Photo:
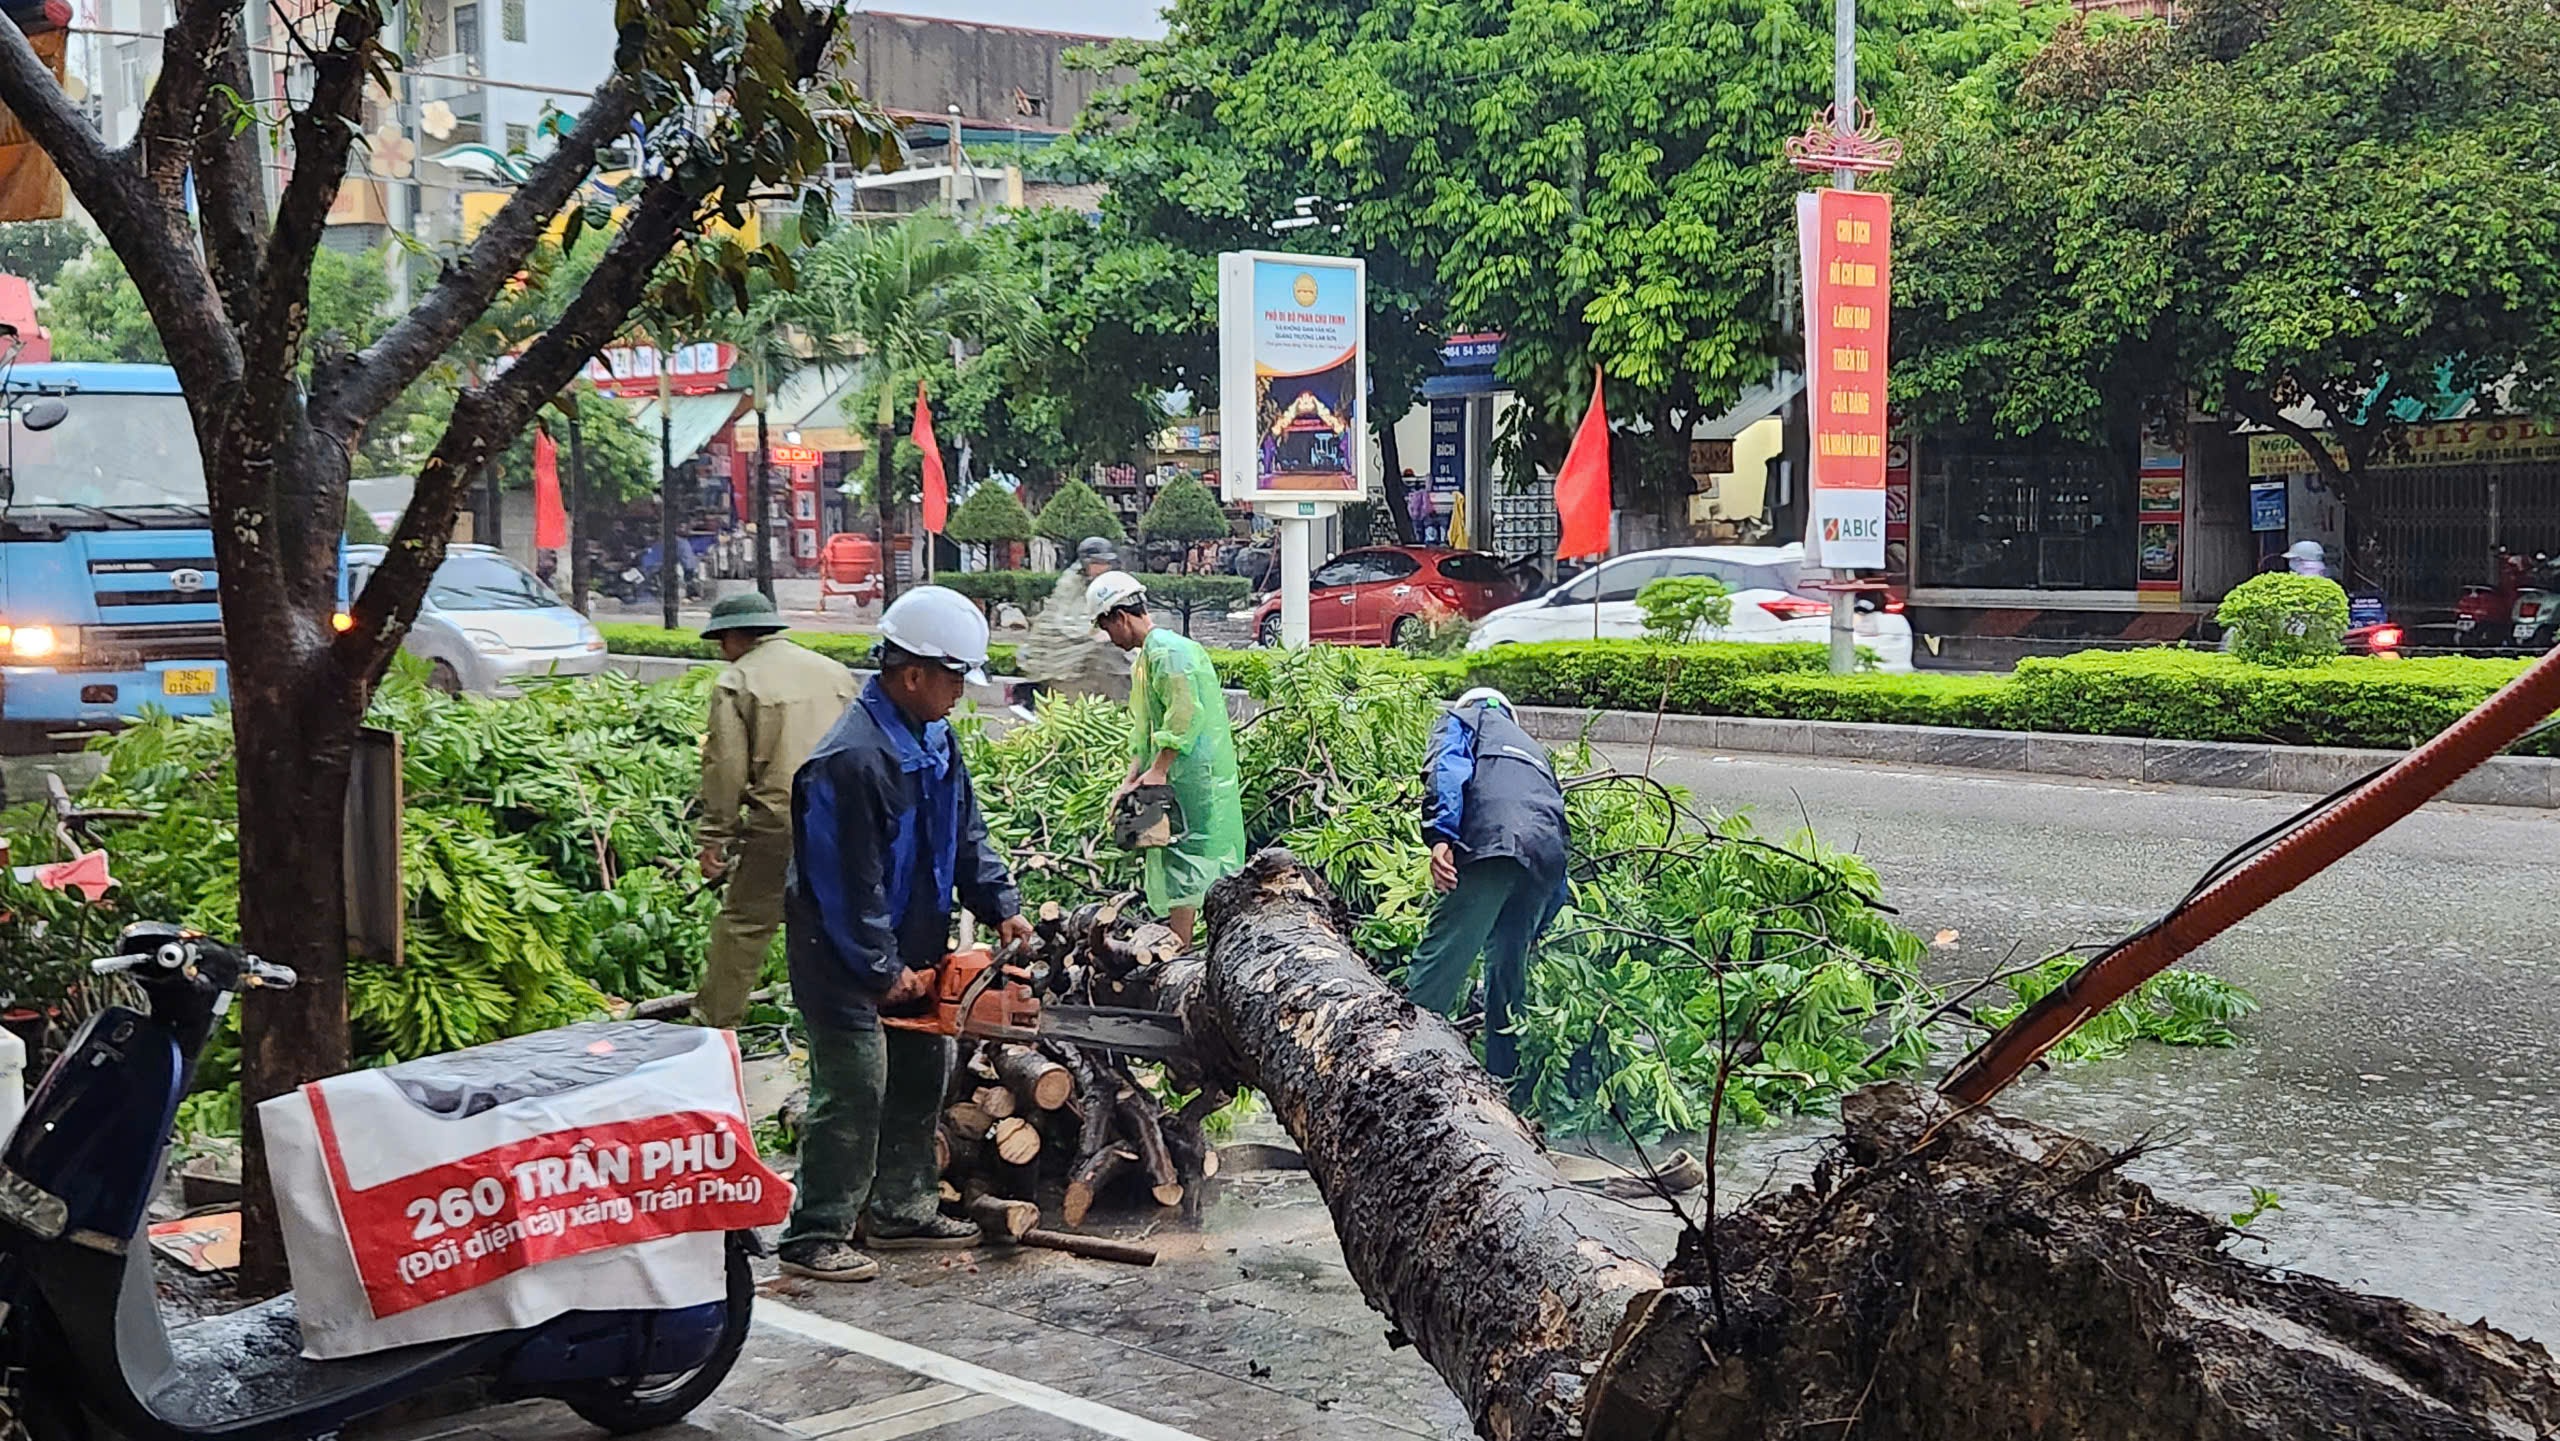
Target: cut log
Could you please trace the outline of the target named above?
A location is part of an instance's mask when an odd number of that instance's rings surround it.
[[[1081,1226],[1095,1203],[1119,1177],[1137,1166],[1137,1158],[1134,1152],[1122,1147],[1108,1146],[1080,1165],[1066,1184],[1061,1211],[1062,1217],[1069,1226]]]
[[[964,1206],[967,1216],[978,1224],[990,1239],[1008,1242],[1018,1241],[1038,1224],[1040,1217],[1039,1207],[1032,1202],[980,1194],[969,1199]]]
[[[1351,1275],[1468,1407],[1479,1434],[1500,1441],[1721,1441],[1794,1436],[1879,1441],[2028,1441],[2058,1437],[2271,1441],[2358,1436],[2443,1440],[2549,1436],[2560,1413],[2560,1369],[2542,1349],[2493,1330],[2224,1254],[2229,1229],[2116,1176],[2121,1153],[1902,1086],[1873,1087],[1847,1099],[1841,1153],[1817,1167],[1813,1184],[1758,1201],[1685,1239],[1666,1283],[1618,1231],[1615,1208],[1561,1178],[1449,1026],[1398,997],[1349,948],[1349,920],[1321,883],[1283,852],[1265,852],[1208,896],[1208,962],[1192,974],[1158,976],[1158,1004],[1180,1009],[1204,1069],[1263,1091],[1303,1154],[1332,1214]]]
[[[967,1177],[981,1173],[985,1166],[985,1142],[983,1132],[974,1134],[959,1130],[950,1120],[946,1112],[945,1120],[937,1129],[937,1154],[943,1174]]]
[[[1301,1150],[1332,1213],[1347,1265],[1371,1305],[1385,1313],[1456,1392],[1485,1436],[1528,1438],[1569,1434],[1586,1365],[1603,1355],[1628,1302],[1656,1291],[1661,1279],[1603,1200],[1566,1183],[1450,1025],[1385,985],[1351,946],[1349,920],[1324,884],[1285,851],[1265,851],[1211,891],[1206,909],[1210,952],[1194,994],[1163,994],[1156,1003],[1180,1010],[1207,1067],[1226,1070],[1223,1084],[1261,1089]]]
[[[1110,1083],[1085,1052],[1071,1045],[1044,1042],[1042,1050],[1052,1059],[1067,1069],[1075,1081],[1075,1094],[1071,1109],[1080,1124],[1076,1144],[1068,1172],[1071,1181],[1089,1175],[1114,1144]],[[1081,1221],[1081,1211],[1071,1225]]]
[[[1098,1237],[1035,1228],[1024,1233],[1019,1240],[1023,1245],[1055,1250],[1085,1258],[1113,1261],[1142,1266],[1154,1266],[1158,1253],[1150,1247]]]
[[[993,1048],[993,1067],[1012,1094],[1026,1105],[1045,1111],[1055,1111],[1065,1106],[1075,1096],[1076,1078],[1066,1067],[1025,1046],[1003,1046]]]
[[[1158,1205],[1170,1207],[1180,1205],[1185,1190],[1166,1144],[1162,1128],[1161,1106],[1140,1086],[1124,1085],[1115,1103],[1122,1130],[1135,1147]]]
[[[954,1103],[945,1109],[945,1118],[953,1130],[962,1135],[980,1138],[985,1137],[992,1128],[996,1118],[974,1102],[965,1100]]]
[[[1003,1084],[998,1083],[976,1087],[970,1100],[992,1119],[1000,1120],[1015,1116],[1019,1109],[1019,1104],[1013,1091]]]
[[[1042,1148],[1041,1133],[1031,1121],[1017,1117],[1007,1117],[995,1122],[989,1137],[994,1151],[1001,1160],[1010,1165],[1027,1165],[1039,1155]]]

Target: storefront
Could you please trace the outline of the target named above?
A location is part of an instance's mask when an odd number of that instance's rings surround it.
[[[2469,586],[2493,584],[2499,550],[2517,554],[2560,553],[2560,422],[2493,414],[2430,422],[2404,428],[2394,449],[2370,468],[2353,507],[2352,524],[2298,442],[2266,432],[2247,436],[2248,467],[2262,548],[2270,554],[2297,540],[2318,540],[2334,558],[2344,558],[2352,530],[2356,576],[2381,589],[2394,613],[2412,620],[2451,606]]]

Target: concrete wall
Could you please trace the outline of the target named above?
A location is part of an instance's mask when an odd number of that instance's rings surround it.
[[[1107,37],[954,21],[876,12],[859,12],[850,17],[854,51],[846,70],[863,95],[887,110],[941,117],[956,103],[965,120],[1052,130],[1065,128],[1083,111],[1096,90],[1118,82],[1118,75],[1068,69],[1063,60],[1068,50],[1102,44]],[[1016,92],[1036,102],[1033,114],[1022,115]],[[1074,7],[1060,7],[1061,19],[1072,19]]]

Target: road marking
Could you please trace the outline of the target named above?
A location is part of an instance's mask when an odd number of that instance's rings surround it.
[[[974,1393],[952,1388],[956,1395],[939,1403],[835,1433],[829,1441],[899,1441],[903,1438],[939,1431],[941,1427],[980,1416],[1017,1408],[1014,1402],[1002,1396]]]
[[[759,1296],[755,1310],[755,1321],[827,1346],[868,1357],[924,1377],[1035,1410],[1119,1441],[1205,1441],[1192,1433],[1042,1385]]]
[[[980,1394],[958,1386],[936,1383],[839,1410],[809,1417],[790,1423],[790,1429],[811,1438],[826,1437],[868,1426],[954,1401],[976,1397]]]

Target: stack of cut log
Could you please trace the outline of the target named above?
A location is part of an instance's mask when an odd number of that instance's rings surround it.
[[[1046,1040],[1035,1043],[965,1041],[950,1083],[938,1139],[946,1207],[979,1221],[992,1235],[1017,1237],[1038,1224],[1042,1202],[1051,1201],[1065,1226],[1080,1226],[1096,1208],[1197,1208],[1203,1183],[1217,1174],[1218,1156],[1204,1134],[1203,1120],[1232,1097],[1226,1090],[1198,1090],[1178,1109],[1168,1112],[1129,1060],[1091,1048]],[[1180,951],[1170,931],[1130,913],[1126,896],[1065,912],[1052,903],[1040,913],[1034,971],[1044,1000],[1142,1006],[1152,1003],[1150,977]]]

